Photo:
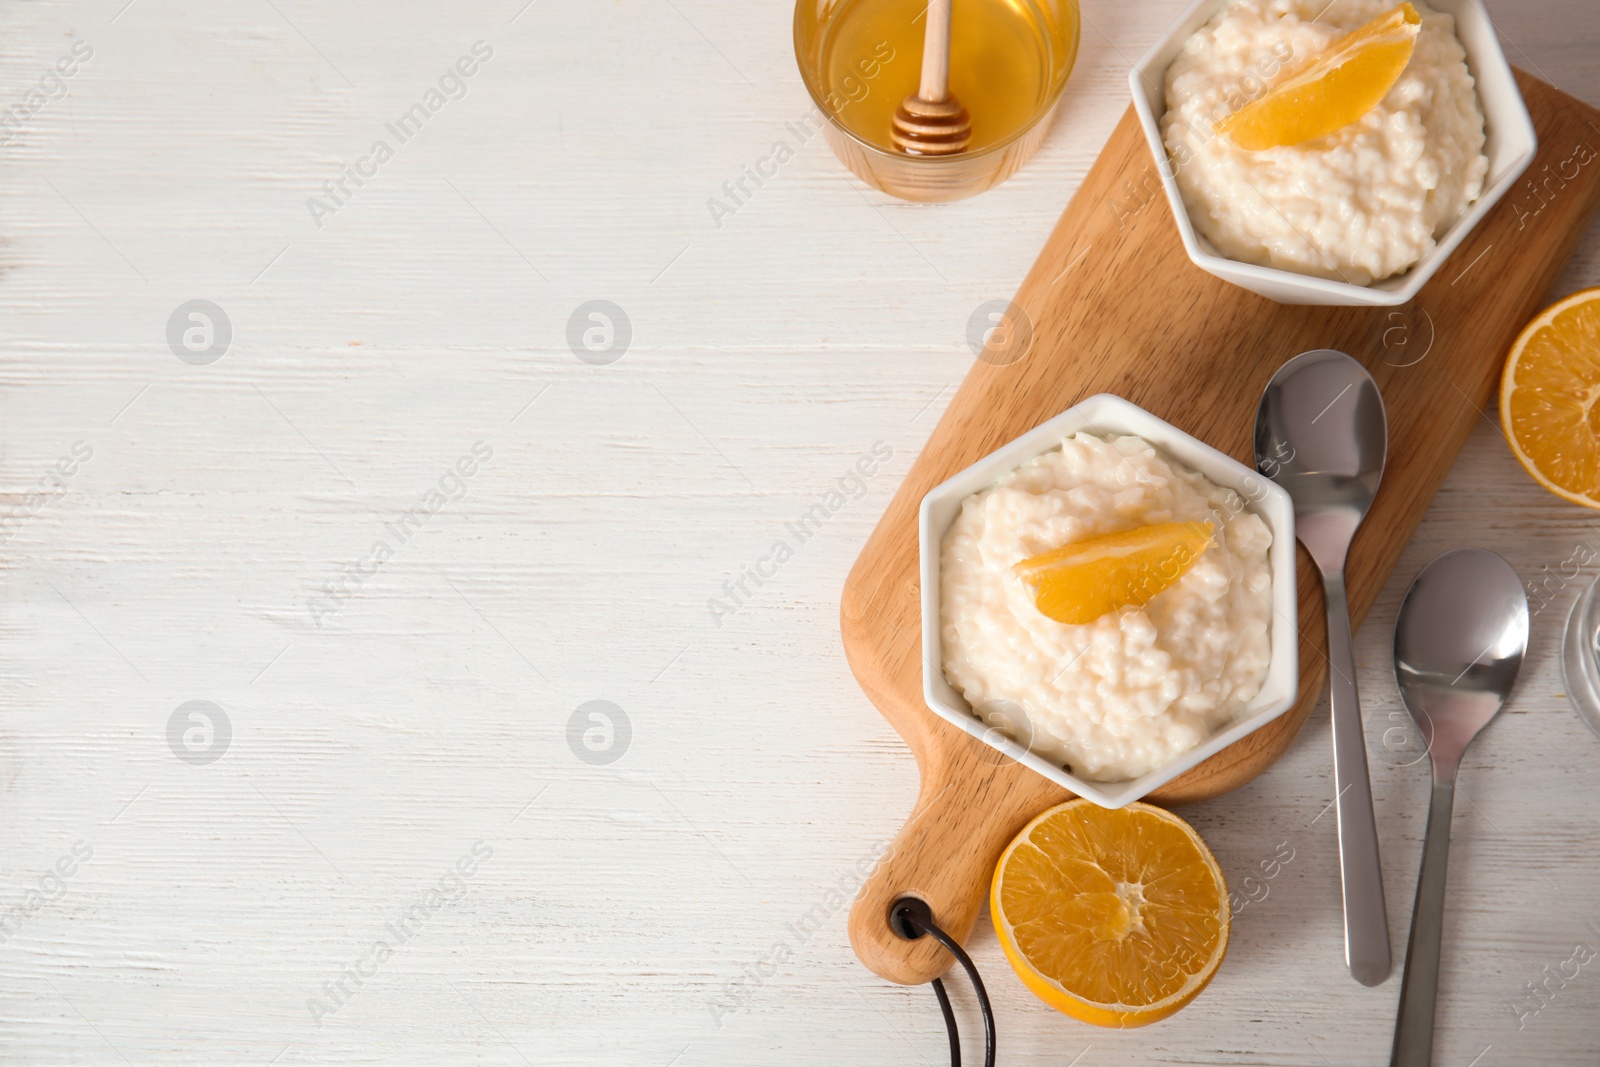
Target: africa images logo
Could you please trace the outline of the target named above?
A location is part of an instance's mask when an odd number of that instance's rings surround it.
[[[338,177],[322,182],[323,196],[311,196],[306,200],[312,222],[320,230],[328,217],[337,214],[370,179],[376,177],[381,166],[395,157],[396,146],[405,144],[420,134],[424,126],[450,102],[464,98],[468,92],[468,82],[494,55],[493,47],[480,39],[471,45],[471,55],[462,55],[438,77],[436,85],[429,88],[392,122],[385,122],[385,129],[396,143],[392,146],[385,138],[375,139],[367,153],[351,164],[342,164]]]
[[[753,562],[742,564],[738,576],[724,579],[721,596],[707,597],[707,608],[712,620],[719,629],[725,618],[736,614],[754,599],[757,591],[775,577],[782,566],[794,557],[798,548],[813,538],[827,522],[852,502],[862,499],[868,492],[867,479],[877,474],[894,455],[893,447],[880,439],[848,469],[825,494],[816,500],[792,522],[784,523],[785,536],[776,538],[768,551]]]
[[[723,183],[721,191],[723,195],[708,197],[706,203],[712,224],[717,230],[723,227],[725,218],[733,216],[753,198],[754,193],[779,174],[781,168],[825,126],[827,120],[824,109],[836,116],[852,104],[865,99],[871,92],[871,82],[878,77],[884,66],[896,58],[896,50],[885,40],[877,43],[871,56],[859,58],[853,66],[860,76],[847,72],[839,83],[839,91],[829,90],[820,105],[815,105],[798,119],[784,124],[785,136],[773,141],[765,154],[757,158],[752,165],[743,166],[738,176]]]
[[[442,910],[455,904],[467,895],[471,884],[469,880],[494,856],[494,848],[480,838],[436,879],[435,883],[424,888],[405,910],[384,926],[382,933],[371,941],[357,958],[339,967],[335,975],[322,983],[321,996],[308,997],[306,1006],[313,1023],[320,1029],[327,1017],[335,1014],[404,946],[423,931],[429,921]]]
[[[494,449],[487,441],[479,440],[447,467],[434,484],[406,510],[383,524],[382,531],[363,555],[339,567],[339,573],[321,586],[321,595],[307,598],[306,607],[315,626],[319,629],[357,595],[368,581],[377,575],[386,563],[396,555],[397,550],[423,531],[433,517],[451,503],[463,500],[468,494],[471,480],[493,459]]]

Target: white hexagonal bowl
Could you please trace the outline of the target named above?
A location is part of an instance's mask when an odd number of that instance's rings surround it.
[[[930,491],[920,503],[919,528],[924,694],[928,707],[947,721],[1072,792],[1108,808],[1123,807],[1172,780],[1282,714],[1296,702],[1299,685],[1295,538],[1293,508],[1288,494],[1269,479],[1122,398],[1101,393],[1084,400],[970,466]],[[962,695],[950,685],[943,675],[940,615],[940,557],[943,537],[968,496],[994,485],[998,478],[1033,458],[1057,448],[1066,436],[1084,429],[1102,435],[1136,434],[1180,463],[1241,494],[1246,508],[1264,519],[1274,536],[1269,558],[1272,574],[1271,663],[1262,689],[1233,724],[1170,763],[1136,779],[1117,782],[1089,781],[1030,751],[982,722]]]
[[[1165,109],[1165,72],[1189,36],[1206,23],[1228,0],[1195,0],[1172,28],[1134,65],[1129,78],[1136,112],[1160,173],[1162,183],[1189,259],[1206,272],[1284,304],[1395,306],[1411,300],[1515,182],[1535,157],[1538,137],[1482,0],[1427,0],[1432,8],[1453,15],[1485,115],[1489,169],[1481,197],[1439,238],[1435,249],[1404,274],[1363,286],[1232,260],[1221,254],[1192,226],[1159,131]]]

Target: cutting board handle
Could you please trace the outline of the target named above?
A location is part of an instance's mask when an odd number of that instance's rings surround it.
[[[877,975],[901,984],[921,984],[941,975],[953,964],[952,956],[929,938],[909,942],[890,928],[890,908],[901,896],[915,896],[929,904],[936,922],[958,942],[965,943],[986,900],[994,867],[1003,849],[1033,815],[1066,795],[1058,787],[973,738],[947,726],[959,738],[927,755],[939,764],[922,766],[922,788],[915,809],[860,890],[849,917],[849,936],[856,955]],[[1017,794],[1037,793],[1036,805],[1016,804]]]

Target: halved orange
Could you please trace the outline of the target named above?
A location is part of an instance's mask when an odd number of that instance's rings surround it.
[[[1014,565],[1014,571],[1034,587],[1037,610],[1056,621],[1075,625],[1088,623],[1111,611],[1132,604],[1143,604],[1178,581],[1210,545],[1213,526],[1206,522],[1188,521],[1156,524],[1082,540],[1027,558]]]
[[[1261,97],[1220,120],[1214,128],[1248,151],[1295,145],[1330,134],[1360,119],[1385,97],[1408,65],[1419,32],[1420,17],[1411,3],[1405,2],[1344,36],[1297,71],[1293,71]]]
[[[1111,1028],[1134,1028],[1168,1017],[1192,1001],[1212,979],[1227,949],[1231,914],[1225,880],[1215,858],[1191,826],[1170,812],[1139,802],[1114,811],[1077,798],[1047,811],[1030,822],[1002,854],[993,879],[990,902],[993,924],[1004,953],[1024,984],[1051,1007],[1082,1021]]]
[[[1501,426],[1517,459],[1542,486],[1568,500],[1593,508],[1600,508],[1600,291],[1600,287],[1578,291],[1542,311],[1523,330],[1513,344],[1504,368],[1500,393]]]

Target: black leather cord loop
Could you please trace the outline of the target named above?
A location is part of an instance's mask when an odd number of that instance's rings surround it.
[[[996,1036],[993,1012],[983,983],[972,960],[959,944],[935,923],[929,906],[918,898],[906,897],[895,902],[891,909],[892,926],[899,935],[915,941],[925,934],[932,937],[954,956],[972,983],[979,1005],[985,1028],[985,1052],[984,1067],[993,1067],[995,1062]],[[952,1067],[960,1067],[961,1059],[959,1035],[955,1016],[942,980],[937,978],[931,982],[946,1024],[950,1043]]]

